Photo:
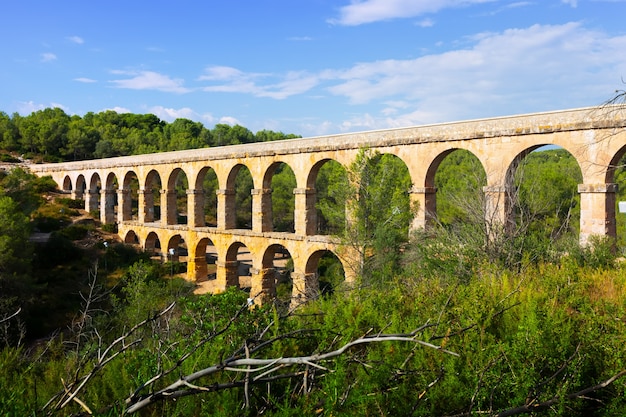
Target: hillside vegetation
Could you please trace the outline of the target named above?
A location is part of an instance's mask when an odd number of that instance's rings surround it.
[[[321,227],[359,250],[360,278],[353,286],[342,282],[343,271],[331,262],[320,268],[320,280],[329,284],[322,295],[293,311],[284,300],[250,309],[246,292],[233,287],[220,295],[193,295],[194,284],[170,276],[170,266],[158,264],[102,231],[77,203],[56,192],[54,183],[16,168],[0,177],[0,416],[81,415],[115,416],[133,412],[143,416],[250,415],[402,416],[539,415],[580,416],[623,416],[626,406],[626,275],[614,242],[601,239],[582,249],[577,242],[579,169],[567,152],[557,149],[529,154],[516,179],[515,230],[486,235],[481,193],[485,178],[473,155],[457,150],[444,159],[434,180],[439,190],[436,224],[426,232],[407,232],[413,211],[405,190],[411,185],[405,165],[398,158],[364,150],[350,167],[326,164],[317,182]],[[272,184],[287,202],[290,183],[287,178]],[[31,232],[50,233],[46,242],[34,243]]]

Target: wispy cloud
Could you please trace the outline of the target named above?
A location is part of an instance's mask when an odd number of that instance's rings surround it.
[[[67,38],[69,41],[77,44],[82,44],[84,43],[84,39],[78,36],[71,36]]]
[[[223,66],[206,67],[205,74],[198,78],[199,81],[206,81],[213,85],[202,87],[203,91],[210,92],[239,93],[251,94],[257,97],[265,97],[277,99],[284,99],[290,96],[303,93],[311,89],[319,83],[319,79],[317,75],[302,71],[292,71],[282,75],[277,75],[262,73],[245,73],[235,68]],[[271,80],[264,84],[262,83],[266,80]]]
[[[499,0],[369,0],[359,1],[352,0],[350,4],[340,9],[339,17],[327,20],[333,24],[352,26],[399,18],[409,18],[437,12],[444,9],[497,1]]]
[[[182,79],[174,79],[160,73],[149,71],[131,72],[118,70],[111,73],[131,76],[131,78],[112,80],[108,82],[113,84],[118,88],[138,90],[155,90],[165,92],[176,93],[180,94],[190,92],[191,90],[183,86],[184,82]]]
[[[57,60],[57,56],[55,54],[51,53],[42,53],[41,56],[41,62],[51,62]]]
[[[82,77],[78,77],[80,78],[75,78],[74,81],[75,81],[83,83],[96,83],[97,81],[93,79]]]

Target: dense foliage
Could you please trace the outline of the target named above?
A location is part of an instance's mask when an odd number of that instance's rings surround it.
[[[0,111],[0,149],[49,162],[78,160],[178,150],[295,138],[296,135],[264,130],[254,133],[239,125],[218,124],[212,129],[205,128],[201,123],[179,118],[170,124],[151,114],[118,113],[110,110],[98,113],[87,113],[82,117],[75,115],[69,116],[61,108],[47,108],[34,112],[26,117],[16,113],[10,116]]]

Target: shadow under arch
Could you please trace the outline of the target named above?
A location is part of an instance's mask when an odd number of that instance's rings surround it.
[[[215,245],[211,239],[206,237],[199,240],[195,246],[191,248],[189,256],[193,261],[194,267],[193,275],[192,279],[198,284],[208,286],[200,292],[214,292],[213,286],[214,286],[216,278],[218,255]],[[211,281],[211,283],[206,283],[207,281]],[[188,269],[190,263],[188,261]]]
[[[167,195],[166,199],[167,203],[167,207],[166,211],[167,215],[166,224],[188,224],[187,209],[188,200],[187,191],[189,188],[188,178],[186,172],[181,168],[175,168],[170,174],[167,183],[167,187],[166,189]]]
[[[152,169],[146,176],[145,183],[142,191],[144,196],[144,202],[143,207],[138,209],[143,210],[144,220],[147,223],[155,222],[161,220],[161,197],[162,183],[160,175],[156,170]]]
[[[252,254],[250,252],[248,247],[243,243],[239,241],[234,241],[228,248],[226,252],[225,259],[222,265],[225,275],[225,283],[226,287],[232,286],[236,286],[242,289],[249,289],[251,285]]]
[[[126,234],[123,240],[124,243],[127,244],[141,247],[141,244],[138,236],[133,230],[129,230]]]
[[[262,204],[263,208],[263,230],[294,233],[295,229],[294,221],[295,201],[294,189],[296,188],[296,177],[291,167],[286,162],[278,161],[271,164],[265,172],[262,183],[261,196],[264,200]]]
[[[345,285],[346,279],[344,265],[338,256],[330,250],[318,250],[310,255],[305,266],[305,275],[315,275],[318,281],[319,291],[320,295],[331,295]]]
[[[227,217],[225,227],[227,229],[252,229],[252,191],[254,188],[254,181],[248,167],[243,164],[236,164],[230,171],[227,178],[226,187],[226,205],[225,209]]]
[[[194,188],[196,195],[196,206],[200,209],[196,209],[195,213],[196,219],[188,219],[194,226],[205,227],[203,226],[217,227],[217,192],[219,188],[217,175],[215,169],[209,166],[205,166],[199,171],[195,183]]]
[[[346,167],[334,159],[326,158],[315,163],[308,174],[306,187],[307,235],[320,234],[324,235],[341,234],[345,229],[346,218],[345,213],[346,209],[345,201],[338,191],[348,186],[348,176]]]

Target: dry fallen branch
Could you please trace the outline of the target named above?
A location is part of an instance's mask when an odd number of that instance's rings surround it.
[[[411,342],[455,356],[460,355],[430,343],[415,338],[420,329],[419,329],[410,333],[404,334],[379,334],[362,337],[347,343],[335,350],[329,352],[307,356],[258,359],[249,357],[227,360],[221,363],[182,377],[175,382],[160,390],[142,397],[132,396],[127,399],[127,405],[126,414],[130,414],[140,410],[156,402],[169,398],[177,398],[199,392],[214,391],[240,386],[247,387],[251,384],[265,383],[274,380],[286,378],[300,377],[305,371],[276,375],[278,371],[289,367],[298,366],[311,367],[325,371],[326,370],[320,363],[337,357],[345,353],[350,349],[356,346],[374,343],[395,341],[400,342]],[[221,372],[245,373],[243,380],[224,384],[213,384],[207,387],[203,387],[192,383],[201,378]]]
[[[101,345],[98,348],[96,361],[90,371],[66,386],[63,382],[64,387],[63,391],[54,396],[44,405],[43,410],[47,409],[54,403],[53,407],[50,409],[50,413],[60,410],[65,407],[71,402],[74,401],[79,393],[92,378],[95,375],[108,363],[125,351],[141,342],[141,339],[134,340],[129,343],[127,341],[136,331],[147,324],[159,319],[173,309],[175,303],[171,303],[168,307],[149,318],[142,321],[134,326],[124,334],[116,339],[103,349]]]

